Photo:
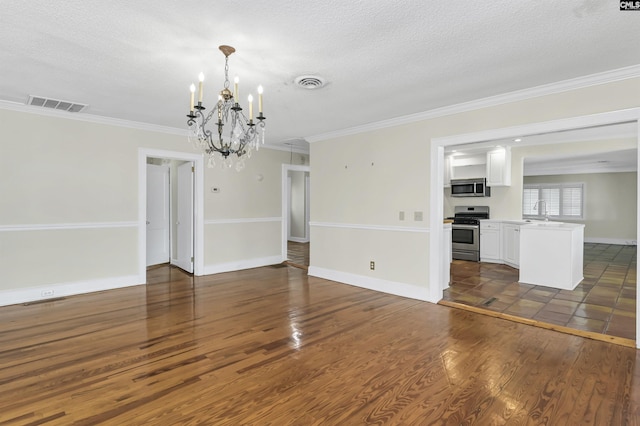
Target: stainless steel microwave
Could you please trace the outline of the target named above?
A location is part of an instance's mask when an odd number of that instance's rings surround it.
[[[455,179],[451,180],[451,196],[456,197],[486,197],[490,196],[490,188],[486,186],[486,178],[478,178],[474,179]]]

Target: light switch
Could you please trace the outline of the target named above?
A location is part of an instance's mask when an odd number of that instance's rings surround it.
[[[399,219],[400,221],[404,221],[405,219],[405,213],[404,211],[400,211],[399,214]]]

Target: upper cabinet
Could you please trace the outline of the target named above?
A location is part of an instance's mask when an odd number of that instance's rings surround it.
[[[510,147],[503,147],[487,152],[486,157],[486,172],[487,186],[491,187],[496,186],[511,186],[511,152]]]
[[[492,148],[486,152],[469,154],[451,154],[445,155],[445,172],[444,181],[445,187],[450,186],[451,179],[462,179],[487,178],[487,186],[511,186],[511,152],[510,147],[500,148]]]
[[[486,154],[476,154],[474,155],[451,155],[445,156],[445,183],[448,184],[451,179],[472,179],[485,177],[486,169]]]

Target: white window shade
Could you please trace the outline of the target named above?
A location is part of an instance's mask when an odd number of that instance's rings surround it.
[[[578,187],[566,187],[562,188],[562,214],[566,217],[570,216],[580,218],[584,215],[582,214],[583,198],[583,190],[582,186]]]
[[[540,198],[539,193],[539,188],[529,188],[525,187],[523,194],[523,215],[526,216],[537,215],[537,211],[534,207],[536,203]]]
[[[540,199],[545,201],[538,204],[538,215],[545,216],[548,214],[548,216],[560,216],[560,188],[554,187],[551,188],[547,187],[543,187],[540,191],[541,197]]]
[[[523,216],[536,219],[541,219],[547,216],[556,219],[579,219],[583,218],[584,183],[573,183],[571,184],[532,184],[524,186],[523,197]]]

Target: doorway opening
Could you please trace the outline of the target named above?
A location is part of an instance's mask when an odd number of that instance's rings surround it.
[[[194,181],[193,177],[195,168],[193,161],[147,157],[147,248],[146,263],[147,267],[163,264],[169,264],[177,267],[189,273],[193,273],[194,247],[194,198]]]
[[[140,149],[138,157],[139,168],[138,183],[139,205],[138,228],[138,273],[140,282],[147,282],[147,267],[152,265],[169,264],[196,275],[202,275],[204,267],[203,251],[203,193],[204,181],[202,156],[178,152],[146,149]]]
[[[442,246],[444,233],[442,227],[442,221],[444,217],[444,148],[448,146],[487,142],[494,140],[504,140],[551,133],[606,126],[621,123],[633,123],[636,129],[636,147],[640,145],[640,136],[637,130],[640,117],[640,109],[632,109],[539,123],[454,136],[433,139],[431,147],[431,220],[430,224],[432,235],[430,242],[430,260],[431,268],[429,280],[432,285],[430,287],[429,300],[436,303],[442,299],[443,291],[448,284],[439,279],[445,266],[438,255],[438,248]],[[635,315],[636,331],[640,326],[640,293],[635,293],[636,303]],[[640,342],[637,332],[634,340],[637,348]],[[637,282],[637,270],[634,277]]]
[[[310,219],[310,166],[283,164],[282,169],[282,245],[283,261],[293,266],[308,270],[310,260],[310,229],[309,225]]]

